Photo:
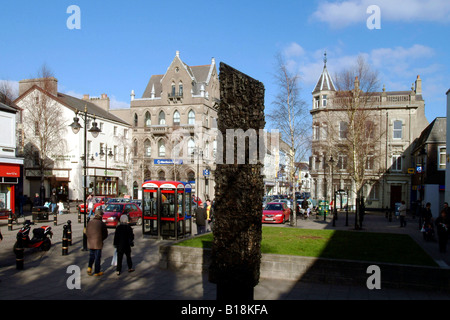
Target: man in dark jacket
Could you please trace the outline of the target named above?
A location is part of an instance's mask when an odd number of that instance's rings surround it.
[[[206,208],[202,208],[200,207],[196,209],[196,218],[197,230],[198,234],[204,234],[206,231],[206,218],[207,220]]]
[[[51,213],[57,213],[54,211],[56,211],[58,199],[56,193],[56,189],[53,189],[52,192],[52,196],[51,194],[50,199],[51,207],[50,205],[51,211]]]
[[[90,253],[88,266],[87,273],[92,276],[92,266],[95,261],[94,270],[94,276],[100,276],[104,274],[100,270],[101,254],[103,246],[103,241],[107,238],[108,234],[106,224],[102,221],[103,211],[101,208],[97,208],[94,218],[91,220],[89,222],[86,229],[87,242]]]

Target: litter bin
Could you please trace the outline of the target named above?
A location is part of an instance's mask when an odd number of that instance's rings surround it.
[[[320,201],[319,202],[319,215],[328,214],[329,208],[329,206],[328,201],[322,200]]]
[[[35,222],[40,222],[49,221],[49,214],[50,212],[48,207],[44,206],[34,206],[32,212],[32,221]]]

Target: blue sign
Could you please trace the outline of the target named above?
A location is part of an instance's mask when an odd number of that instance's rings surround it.
[[[154,159],[154,164],[159,165],[175,165],[173,164],[179,165],[183,164],[183,160],[164,159],[163,159]]]
[[[203,169],[203,175],[205,176],[209,176],[210,174],[210,170],[205,169],[204,171]]]

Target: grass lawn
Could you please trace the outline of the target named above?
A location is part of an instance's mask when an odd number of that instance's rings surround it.
[[[408,235],[384,233],[356,232],[352,231],[328,230],[317,230],[276,227],[263,227],[261,249],[262,253],[266,253],[340,259],[356,260],[391,263],[431,266],[437,266],[433,259]],[[183,241],[176,245],[204,248],[212,248],[213,235],[209,232],[208,234]]]

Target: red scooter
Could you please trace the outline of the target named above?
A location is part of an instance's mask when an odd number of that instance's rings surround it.
[[[53,235],[53,233],[50,226],[42,226],[38,228],[33,229],[33,237],[34,238],[30,239],[29,234],[31,227],[32,222],[26,220],[23,225],[23,226],[19,231],[16,236],[17,240],[13,248],[14,253],[19,245],[19,242],[21,242],[23,248],[37,248],[43,251],[47,251],[51,248],[51,243],[50,239]]]

